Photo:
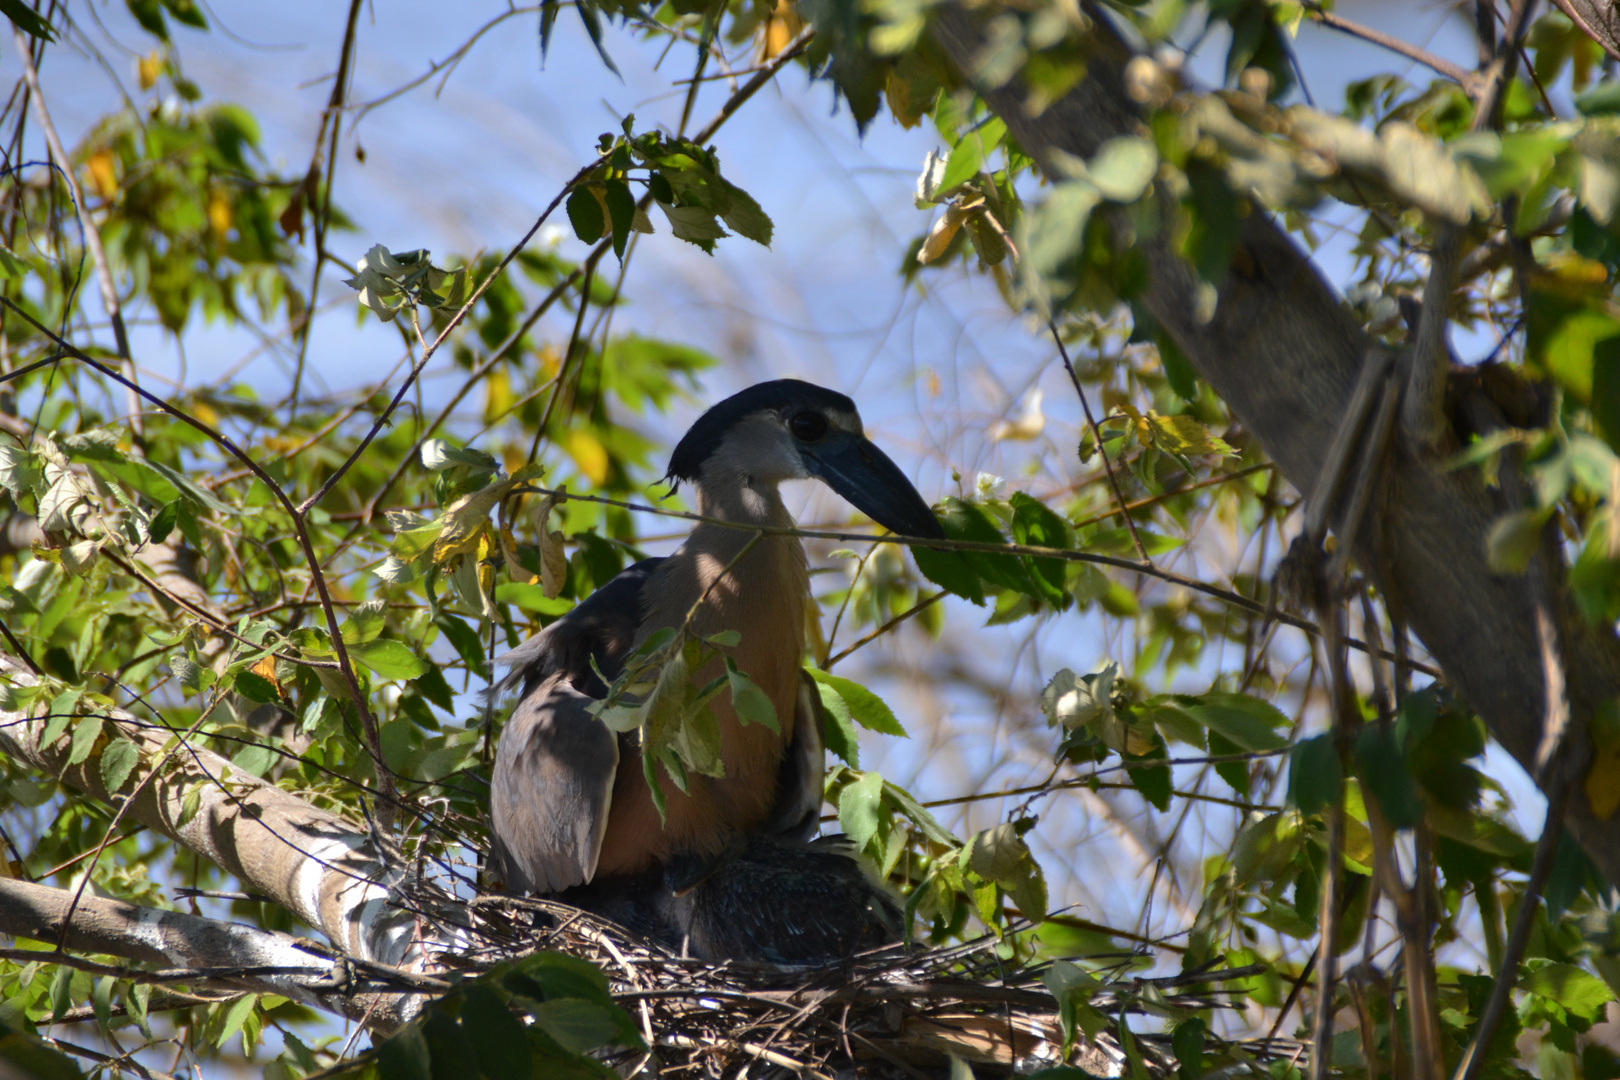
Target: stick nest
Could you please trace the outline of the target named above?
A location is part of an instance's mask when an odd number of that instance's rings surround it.
[[[557,902],[486,896],[472,904],[479,945],[472,951],[442,958],[446,965],[474,972],[545,949],[589,959],[608,974],[615,999],[635,1018],[651,1052],[619,1052],[606,1060],[625,1076],[650,1071],[665,1077],[803,1078],[948,1078],[953,1057],[969,1064],[979,1078],[1021,1075],[1064,1064],[1103,1079],[1136,1073],[1118,1034],[1125,1013],[1169,1017],[1234,1008],[1220,984],[1259,973],[1259,968],[1215,970],[1161,979],[1132,978],[1099,984],[1086,1001],[1109,1021],[1090,1041],[1079,1031],[1066,1056],[1058,1003],[1043,983],[1049,962],[1013,963],[1003,959],[1002,939],[987,936],[958,946],[928,949],[897,944],[863,953],[840,965],[810,969],[731,961],[716,963],[683,957],[595,916]],[[1268,1060],[1298,1056],[1300,1045],[1291,1040],[1272,1039],[1220,1044],[1260,1077]],[[1168,1034],[1130,1035],[1138,1065],[1154,1080],[1176,1072]]]

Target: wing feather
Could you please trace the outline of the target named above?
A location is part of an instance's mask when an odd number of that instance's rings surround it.
[[[662,559],[648,559],[627,568],[556,622],[496,661],[513,669],[493,690],[497,695],[521,687],[522,697],[502,731],[491,780],[491,870],[509,892],[553,893],[592,880],[600,857],[620,755],[617,735],[588,711],[591,703],[607,692],[601,676],[614,679],[632,645],[642,619],[641,590]]]
[[[760,830],[760,834],[803,842],[808,841],[818,830],[826,768],[823,729],[825,717],[817,685],[807,672],[801,670],[792,740],[785,749],[778,777],[777,799],[771,814]]]
[[[577,691],[560,673],[526,694],[503,729],[491,783],[492,860],[510,892],[553,893],[590,880],[594,876],[606,827],[619,755],[617,736],[587,710],[592,699]]]

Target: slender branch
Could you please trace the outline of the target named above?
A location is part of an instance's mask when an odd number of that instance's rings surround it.
[[[1436,55],[1395,37],[1332,13],[1312,3],[1306,5],[1305,14],[1311,20],[1329,28],[1383,47],[1425,66],[1467,88],[1475,80],[1472,73]]]
[[[1053,339],[1057,345],[1064,366],[1077,393],[1088,425],[1094,440],[1118,508],[1116,512],[1123,520],[1129,532],[1142,563],[1151,565],[1152,561],[1147,552],[1132,518],[1112,464],[1107,455],[1103,439],[1085,393],[1054,320],[1048,319],[1048,325]]]
[[[1507,1009],[1516,980],[1518,965],[1529,943],[1542,891],[1551,872],[1563,832],[1563,824],[1571,787],[1566,776],[1555,774],[1548,796],[1548,807],[1543,831],[1536,847],[1530,876],[1488,1000],[1480,1016],[1479,1026],[1454,1075],[1457,1080],[1477,1080],[1484,1067],[1492,1041]]]
[[[16,313],[56,343],[65,355],[94,368],[106,377],[121,383],[164,412],[199,431],[242,463],[264,484],[288,515],[318,595],[339,669],[349,690],[361,722],[369,756],[373,762],[379,786],[390,798],[384,825],[391,824],[391,802],[397,798],[397,790],[382,753],[379,726],[362,691],[337,619],[337,610],[308,530],[304,512],[294,505],[281,486],[256,462],[224,434],[138,386],[68,342],[8,298],[0,295],[0,304]]]
[[[941,550],[1021,555],[1070,561],[1089,562],[1153,577],[1206,594],[1255,615],[1267,616],[1316,637],[1321,630],[1309,620],[1276,610],[1240,594],[1158,566],[1089,552],[1012,543],[1001,544],[943,539],[927,539],[890,534],[882,537],[882,542]],[[701,523],[807,539],[819,539],[853,543],[871,542],[875,537],[868,533],[755,525],[639,503],[530,486],[514,490],[561,497]],[[1442,679],[1441,670],[1412,660],[1409,668]],[[1370,648],[1358,639],[1346,637],[1349,647],[1365,652]],[[1394,659],[1393,653],[1384,653],[1385,659]]]
[[[117,355],[127,372],[126,397],[131,429],[137,445],[144,445],[144,422],[135,388],[138,382],[116,286],[98,229],[91,215],[68,154],[51,118],[41,87],[32,51],[31,39],[19,29],[14,29],[14,38],[22,60],[24,75],[36,117],[43,131],[52,156],[57,160],[74,202],[81,228],[95,268],[103,304],[112,327]]]
[[[351,0],[334,83],[315,138],[315,153],[305,180],[306,198],[311,178],[319,175],[322,155],[320,143],[330,128],[326,159],[326,174],[319,207],[311,206],[312,230],[315,249],[308,306],[311,311],[315,308],[326,255],[325,242],[331,209],[332,191],[335,181],[337,146],[341,125],[341,112],[355,49],[357,21],[364,0]],[[298,354],[289,395],[288,418],[292,419],[296,414],[311,335],[313,319],[306,319],[300,329]]]

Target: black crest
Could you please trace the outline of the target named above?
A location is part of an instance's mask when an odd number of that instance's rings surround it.
[[[671,457],[665,480],[672,482],[672,491],[682,480],[696,482],[703,464],[718,448],[732,427],[745,417],[765,411],[773,411],[783,415],[803,410],[857,412],[853,401],[845,395],[796,379],[781,379],[754,385],[712,406],[692,426],[678,443]]]

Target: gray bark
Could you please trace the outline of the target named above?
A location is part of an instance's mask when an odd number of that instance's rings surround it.
[[[452,898],[414,880],[416,876],[356,826],[266,782],[231,768],[227,759],[201,748],[182,747],[152,776],[171,735],[117,709],[104,713],[140,750],[140,762],[119,793],[108,792],[102,778],[98,751],[79,764],[68,764],[70,740],[64,735],[50,745],[40,745],[46,722],[38,702],[31,713],[0,710],[0,751],[109,806],[128,804],[124,815],[200,854],[323,933],[343,955],[358,961],[417,973],[432,969],[436,951],[463,949],[465,919]],[[370,1014],[367,1024],[385,1031],[413,1017],[423,1004],[421,995],[389,995]],[[31,685],[33,677],[8,657],[0,659],[13,685]],[[184,812],[185,796],[195,788],[200,796],[199,808],[188,819]]]
[[[180,912],[149,908],[86,893],[75,902],[71,891],[16,880],[0,879],[0,933],[94,953],[113,955],[167,969],[166,981],[194,986],[220,986],[263,994],[275,994],[366,1024],[396,1024],[401,1005],[409,995],[410,984],[378,993],[375,979],[351,970],[329,950],[287,934],[236,923],[228,923]],[[39,960],[51,963],[53,954],[39,953]]]
[[[1237,250],[1210,322],[1196,321],[1198,277],[1162,237],[1137,243],[1151,267],[1144,304],[1299,492],[1312,491],[1372,341],[1336,298],[1307,256],[1266,214],[1257,211],[1242,219]],[[1507,507],[1468,470],[1448,471],[1440,458],[1398,435],[1392,463],[1354,547],[1359,565],[1444,669],[1448,683],[1479,713],[1496,739],[1526,768],[1532,770],[1546,705],[1530,578],[1494,575],[1486,565],[1486,532]],[[1082,83],[1038,117],[1027,116],[1017,84],[986,92],[986,99],[1024,149],[1044,164],[1058,150],[1088,158],[1109,138],[1146,133],[1139,110],[1126,93],[1121,75],[1131,52],[1094,8],[1097,44]],[[1620,693],[1620,644],[1609,629],[1592,627],[1559,589],[1550,604],[1562,650],[1577,762],[1591,715],[1600,703]],[[1595,816],[1577,777],[1567,823],[1607,879],[1620,883],[1620,828]],[[968,71],[987,38],[972,13],[956,5],[943,8],[934,25],[934,37],[959,68]]]

